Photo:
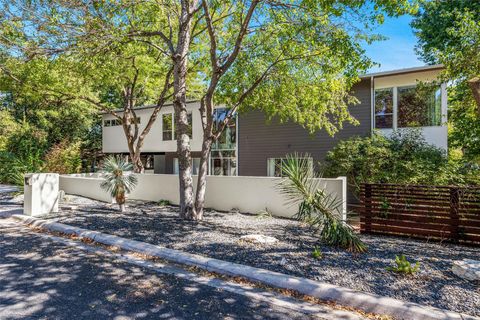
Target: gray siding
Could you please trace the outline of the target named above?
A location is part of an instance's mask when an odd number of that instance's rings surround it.
[[[322,131],[310,136],[307,131],[295,123],[287,123],[281,124],[276,121],[266,124],[264,115],[259,111],[253,111],[239,116],[238,135],[238,171],[241,176],[267,176],[267,158],[283,157],[294,152],[304,153],[306,152],[312,155],[315,163],[324,159],[327,152],[337,144],[339,140],[348,138],[355,135],[365,136],[371,133],[371,100],[370,79],[365,79],[354,86],[353,91],[360,103],[350,108],[350,112],[361,124],[357,126],[347,124],[332,138],[326,132]]]

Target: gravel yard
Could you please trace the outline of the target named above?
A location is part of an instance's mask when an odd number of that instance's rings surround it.
[[[178,220],[178,208],[171,206],[160,206],[154,203],[130,203],[125,213],[117,212],[115,206],[67,195],[68,203],[64,204],[59,217],[52,218],[63,223],[99,231],[193,253],[313,279],[368,292],[473,315],[480,316],[480,285],[459,278],[450,271],[453,261],[465,258],[480,260],[480,248],[413,240],[403,238],[361,235],[362,239],[369,245],[369,253],[357,255],[330,247],[320,246],[324,257],[318,261],[310,256],[314,247],[319,244],[308,227],[292,220],[241,214],[237,212],[228,213],[209,211],[205,214],[205,220],[199,223]],[[391,265],[395,255],[404,253],[410,261],[419,261],[421,265],[419,273],[411,276],[397,275],[385,269]],[[259,245],[240,241],[240,237],[248,234],[260,234],[277,238],[278,242],[272,245]]]

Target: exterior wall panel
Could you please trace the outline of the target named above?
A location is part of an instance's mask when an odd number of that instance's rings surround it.
[[[275,120],[267,124],[265,115],[259,111],[254,111],[239,115],[238,136],[238,171],[240,176],[267,176],[267,158],[280,158],[295,152],[312,154],[315,163],[324,159],[327,153],[341,140],[357,135],[366,136],[371,134],[371,94],[370,79],[365,79],[354,86],[353,91],[360,103],[350,108],[350,112],[360,123],[357,127],[350,124],[344,124],[344,128],[337,133],[334,137],[330,137],[324,130],[311,135],[300,126],[294,123],[285,123],[281,124]]]

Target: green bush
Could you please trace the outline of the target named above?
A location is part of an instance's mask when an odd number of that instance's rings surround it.
[[[29,168],[23,164],[21,160],[20,160],[11,153],[4,151],[0,151],[0,183],[11,184],[22,186],[23,184],[23,175],[28,172],[34,170],[29,170]]]
[[[17,128],[16,132],[11,132],[2,142],[2,148],[0,151],[0,182],[19,185],[23,185],[23,174],[30,172],[39,172],[43,166],[43,162],[42,158],[47,147],[46,134],[42,131],[28,125],[24,125]]]
[[[51,147],[45,157],[45,164],[42,171],[47,172],[53,172],[63,174],[77,173],[80,172],[82,164],[80,146],[81,142],[71,143],[65,140]]]
[[[396,132],[389,138],[376,133],[369,137],[354,137],[347,140],[340,141],[332,151],[328,152],[323,168],[325,176],[347,176],[349,187],[357,194],[362,183],[389,183],[412,184],[430,184],[443,185],[454,184],[463,185],[479,183],[479,168],[457,160],[449,160],[444,150],[426,143],[420,132],[415,129],[402,132]]]
[[[282,179],[278,186],[280,193],[284,195],[287,200],[288,205],[298,204],[298,211],[295,218],[303,222],[310,224],[319,234],[321,240],[328,245],[344,248],[350,251],[362,253],[367,251],[367,245],[360,239],[351,226],[341,220],[341,200],[326,193],[320,185],[319,176],[311,169],[309,161],[310,155],[306,154],[302,155],[294,154],[286,157],[281,167],[282,175],[288,179]]]
[[[387,267],[386,270],[388,271],[392,271],[397,273],[410,274],[416,273],[419,269],[421,263],[417,262],[412,266],[412,264],[407,260],[406,256],[402,254],[403,255],[397,256],[395,258],[395,266]]]

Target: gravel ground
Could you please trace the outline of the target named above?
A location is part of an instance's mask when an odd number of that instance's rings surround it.
[[[154,203],[131,203],[125,213],[119,213],[114,206],[90,200],[84,200],[70,196],[69,201],[75,203],[69,211],[65,210],[54,219],[67,224],[104,232],[198,254],[326,282],[354,289],[464,313],[480,317],[480,288],[478,283],[472,283],[457,277],[450,271],[453,261],[465,258],[480,260],[480,248],[407,239],[394,237],[360,235],[368,245],[370,251],[366,254],[352,254],[345,251],[320,245],[308,227],[292,220],[247,215],[236,212],[225,213],[214,211],[207,211],[204,221],[199,223],[178,220],[178,208],[171,206],[159,206]],[[398,275],[385,270],[391,265],[396,254],[404,253],[410,261],[420,261],[420,272],[411,276]],[[276,237],[279,241],[273,245],[257,245],[238,240],[245,234],[259,234]],[[324,258],[317,260],[311,257],[312,250],[317,245],[321,248]]]

